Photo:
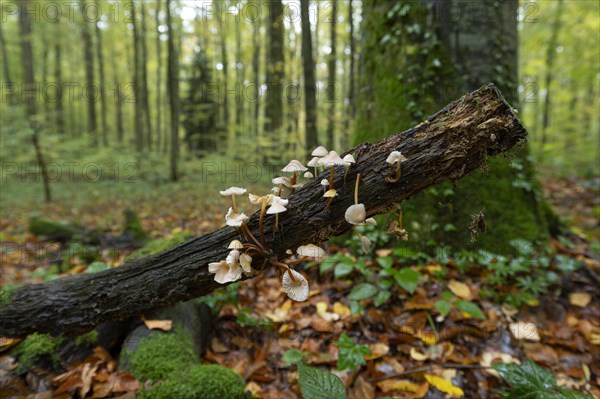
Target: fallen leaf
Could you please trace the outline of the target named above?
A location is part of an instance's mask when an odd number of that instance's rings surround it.
[[[389,346],[383,343],[376,343],[374,344],[369,344],[368,346],[371,351],[371,353],[367,355],[364,355],[365,360],[371,360],[379,358],[384,356],[388,354],[390,349]]]
[[[337,314],[342,318],[350,316],[351,314],[350,308],[340,302],[335,302],[333,306],[333,311]]]
[[[552,347],[538,343],[532,343],[530,344],[525,344],[525,353],[529,359],[547,366],[552,366],[558,364],[559,358],[556,352]]]
[[[591,301],[592,297],[589,293],[579,292],[574,292],[576,293],[571,293],[569,296],[569,300],[570,304],[583,308],[587,306]]]
[[[348,393],[349,399],[360,399],[375,398],[375,387],[361,375],[360,375],[356,380],[352,387],[350,388]]]
[[[469,300],[473,299],[473,295],[470,288],[467,284],[455,280],[451,280],[448,285],[449,290],[458,297],[462,299]]]
[[[172,328],[172,324],[173,324],[172,320],[149,320],[143,319],[143,321],[147,328],[152,330],[153,329],[159,329],[165,331],[170,331]]]
[[[396,390],[399,391],[418,392],[420,387],[419,384],[413,382],[409,380],[403,379],[391,379],[387,380],[381,381],[376,384],[379,389],[384,393]]]
[[[509,327],[513,336],[518,340],[528,340],[537,342],[541,340],[538,332],[537,327],[534,323],[529,322],[525,322],[519,321],[520,322],[510,323]]]
[[[430,374],[424,374],[425,379],[432,385],[442,392],[449,394],[453,396],[460,397],[464,396],[464,391],[458,387],[453,385],[452,382],[436,375]]]
[[[418,361],[422,361],[427,360],[430,356],[427,354],[419,353],[421,352],[417,351],[414,347],[410,349],[410,354],[413,359]]]
[[[261,396],[259,394],[262,388],[256,382],[252,381],[248,383],[247,383],[245,387],[245,390],[251,392],[253,396],[253,397],[257,397]]]
[[[23,340],[20,338],[10,338],[0,337],[0,352],[6,351],[17,344]]]

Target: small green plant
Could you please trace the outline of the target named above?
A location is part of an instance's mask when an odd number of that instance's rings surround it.
[[[441,294],[442,299],[438,300],[435,304],[435,308],[442,317],[446,317],[450,312],[454,308],[473,317],[478,318],[484,320],[486,319],[485,315],[481,309],[478,305],[472,302],[463,300],[459,300],[451,293],[446,291]]]
[[[261,328],[270,329],[272,325],[271,319],[266,317],[262,318],[256,318],[253,314],[253,308],[249,307],[245,307],[238,310],[237,319],[237,323],[242,326],[257,328]]]
[[[524,398],[533,399],[587,399],[591,397],[558,386],[554,375],[547,370],[543,368],[530,360],[523,364],[503,363],[498,363],[493,366],[503,379],[511,385],[510,391],[505,391],[499,392],[502,396],[508,399],[520,399]]]
[[[299,384],[303,399],[346,399],[346,393],[344,384],[339,377],[329,372],[312,367],[301,365],[298,367],[299,371]]]
[[[92,331],[76,337],[75,339],[75,343],[78,347],[82,346],[86,347],[95,345],[97,341],[98,337],[97,331],[96,330],[92,330]]]
[[[343,370],[348,369],[353,370],[366,363],[364,356],[372,353],[366,345],[356,344],[349,336],[344,333],[340,337],[334,344],[339,348],[338,354],[337,367],[338,370]]]
[[[292,365],[298,365],[303,363],[305,359],[306,352],[301,351],[297,349],[288,349],[282,356],[282,360],[286,366],[287,367],[291,366]]]
[[[18,359],[19,365],[16,371],[17,374],[21,374],[27,371],[44,356],[48,356],[51,358],[53,365],[57,365],[60,362],[58,356],[54,353],[55,351],[62,341],[62,337],[55,337],[48,334],[44,334],[34,333],[28,337],[11,351],[11,355]]]

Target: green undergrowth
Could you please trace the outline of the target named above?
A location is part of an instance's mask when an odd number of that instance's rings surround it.
[[[62,337],[55,337],[48,334],[44,334],[34,333],[28,337],[11,350],[10,354],[17,359],[19,364],[15,372],[18,374],[23,374],[40,360],[45,356],[49,356],[54,366],[59,364],[59,359],[55,352],[62,341]]]

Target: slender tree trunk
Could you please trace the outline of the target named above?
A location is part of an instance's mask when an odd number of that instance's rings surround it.
[[[162,120],[162,106],[161,108],[162,100],[161,90],[162,66],[162,56],[160,34],[160,20],[159,16],[161,8],[161,0],[156,0],[156,9],[155,13],[156,23],[156,53],[157,61],[156,84],[156,111],[155,109],[156,117],[156,136],[157,138],[156,149],[160,150],[163,139]]]
[[[102,132],[102,141],[104,146],[108,146],[108,130],[107,115],[106,92],[105,87],[106,83],[104,65],[104,60],[102,46],[102,33],[100,28],[96,22],[95,24],[96,44],[96,48],[98,64],[100,93],[101,120]]]
[[[2,60],[4,79],[7,85],[8,84],[14,83],[11,78],[8,60],[8,56],[7,51],[6,44],[2,30],[2,24],[0,24],[0,49],[2,56]],[[16,103],[14,95],[10,90],[7,99],[9,105],[13,105]]]
[[[551,95],[551,87],[554,76],[554,71],[553,69],[558,37],[561,26],[561,17],[564,1],[562,0],[558,0],[557,8],[546,55],[546,70],[545,85],[546,93],[544,102],[544,106],[542,124],[542,130],[541,141],[542,147],[547,141],[547,132],[550,121]]]
[[[87,104],[88,122],[88,130],[92,140],[92,145],[96,146],[98,144],[97,129],[97,120],[96,115],[95,96],[94,98],[95,90],[94,67],[93,44],[93,40],[89,30],[88,22],[84,20],[81,27],[84,50],[84,60],[86,80],[86,93],[85,100]],[[85,3],[83,0],[80,4],[83,6]]]
[[[220,40],[220,46],[223,80],[223,84],[225,88],[228,88],[229,81],[228,78],[228,61],[226,43],[226,33],[222,22],[223,14],[222,10],[224,6],[223,0],[215,0],[214,3],[215,7],[218,11],[215,17],[217,20],[218,32]],[[224,128],[229,132],[229,106],[227,93],[224,94],[223,101],[223,120]]]
[[[123,108],[121,88],[121,83],[119,80],[116,59],[117,58],[115,52],[114,47],[111,47],[113,78],[114,89],[115,117],[115,121],[117,137],[117,141],[122,145],[124,137],[123,116]]]
[[[260,42],[261,33],[260,35],[261,20],[258,15],[253,24],[253,60],[254,84],[256,88],[254,108],[253,110],[254,128],[255,137],[258,139],[260,132],[260,84],[260,53],[261,49]]]
[[[141,61],[142,75],[142,88],[143,96],[142,100],[143,112],[143,118],[146,135],[145,139],[148,150],[152,150],[153,144],[151,116],[149,104],[148,76],[147,65],[148,61],[146,37],[147,33],[145,3],[146,0],[141,0],[141,32],[140,39],[142,62]]]
[[[135,133],[135,145],[136,149],[140,154],[144,148],[145,129],[144,116],[142,78],[141,67],[142,58],[139,34],[137,24],[137,20],[139,16],[134,10],[137,10],[137,6],[134,0],[130,0],[130,6],[132,18],[131,24],[133,29],[134,78],[135,104],[134,103]]]
[[[179,89],[178,64],[177,53],[175,48],[174,27],[171,15],[171,0],[166,0],[166,13],[168,33],[168,86],[171,122],[170,127],[171,144],[170,159],[170,177],[171,181],[178,181],[179,134],[178,136],[179,119],[178,109],[179,105]]]
[[[243,84],[244,66],[242,59],[241,30],[241,26],[243,19],[240,18],[236,23],[235,31],[236,35],[236,89],[235,104],[236,112],[235,125],[236,137],[239,139],[241,136],[242,128],[242,120],[244,100],[243,102],[240,95],[239,98],[237,94],[241,88]]]
[[[42,40],[42,45],[43,49],[42,58],[41,84],[41,86],[43,89],[40,93],[42,96],[48,86],[48,80],[49,61],[50,47],[47,42],[47,38],[45,36]],[[43,111],[44,123],[46,126],[50,125],[51,120],[50,113],[50,103],[46,98],[41,97],[41,101],[43,102]]]
[[[349,59],[349,75],[348,79],[349,83],[348,98],[348,112],[349,116],[348,120],[354,119],[355,109],[354,101],[355,93],[355,52],[356,52],[355,48],[354,25],[352,0],[349,0],[348,3],[349,11],[348,11],[349,37],[350,50]]]
[[[55,120],[56,130],[59,134],[64,135],[65,131],[65,120],[64,116],[63,95],[62,70],[61,61],[62,61],[61,50],[62,52],[60,41],[57,41],[54,48],[55,52],[54,53],[55,57],[54,64],[54,78],[56,82],[58,89],[57,97],[55,107]]]
[[[328,57],[328,87],[327,87],[329,107],[328,114],[327,137],[327,146],[331,149],[335,147],[335,118],[336,106],[335,108],[336,100],[336,63],[337,59],[336,50],[336,34],[337,12],[338,5],[336,0],[332,0],[330,4],[333,8],[331,15],[330,26],[331,51]]]
[[[269,1],[269,18],[268,33],[269,37],[266,76],[267,93],[266,94],[266,112],[265,131],[271,140],[274,148],[278,148],[281,142],[281,137],[283,121],[283,105],[282,86],[284,75],[284,35],[283,12],[283,5],[281,0]],[[276,160],[280,155],[270,154],[272,159]]]
[[[41,173],[44,188],[45,202],[51,202],[51,194],[48,175],[45,161],[39,141],[39,134],[40,128],[37,121],[35,120],[37,112],[36,103],[38,94],[36,88],[34,69],[34,63],[32,45],[32,38],[31,15],[27,12],[29,0],[22,0],[20,4],[20,9],[19,22],[21,38],[21,65],[24,77],[24,84],[27,92],[34,94],[25,96],[25,108],[29,123],[33,129],[32,138],[32,143],[34,147],[37,162]]]
[[[302,41],[302,57],[304,84],[305,123],[305,148],[307,156],[318,146],[317,119],[316,96],[315,67],[313,56],[311,26],[309,12],[309,4],[307,0],[300,3],[301,9]]]

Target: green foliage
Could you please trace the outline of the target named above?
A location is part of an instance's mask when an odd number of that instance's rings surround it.
[[[357,367],[366,364],[364,356],[372,353],[366,345],[357,344],[347,335],[344,332],[334,344],[339,348],[338,353],[337,368],[340,370],[348,369],[353,370]]]
[[[97,341],[98,337],[98,335],[97,330],[93,330],[89,332],[82,335],[80,335],[75,338],[75,342],[77,346],[82,346],[87,347],[95,345]]]
[[[418,285],[420,274],[413,270],[409,268],[404,268],[399,270],[394,270],[392,275],[399,286],[400,286],[408,292],[412,294]]]
[[[300,365],[299,368],[299,383],[301,392],[304,399],[346,399],[346,393],[344,384],[339,377],[329,372],[308,366]]]
[[[181,399],[238,399],[249,398],[252,396],[244,394],[244,381],[238,374],[227,368],[217,365],[197,365],[183,370],[171,375],[163,381],[148,389],[144,389],[136,396],[141,399],[170,399],[174,398]]]
[[[180,233],[176,233],[168,237],[156,239],[149,242],[142,248],[136,251],[127,257],[127,259],[134,259],[143,257],[155,254],[166,250],[174,246],[183,242],[188,238],[188,234],[181,232]]]
[[[378,291],[377,287],[370,283],[360,283],[354,287],[348,296],[348,299],[353,300],[361,300],[370,298],[375,295]]]
[[[96,261],[92,263],[86,268],[85,273],[94,273],[110,269],[111,267],[105,263]]]
[[[228,285],[224,287],[214,290],[210,295],[204,296],[198,299],[201,302],[207,304],[211,308],[213,315],[218,314],[223,306],[228,305],[238,305],[238,293],[240,286],[239,281]]]
[[[573,391],[558,387],[555,376],[550,372],[531,361],[528,361],[522,365],[510,363],[498,363],[493,366],[504,380],[508,382],[511,386],[510,392],[501,392],[504,398],[513,399],[585,399],[591,397]]]
[[[18,359],[19,365],[15,371],[18,375],[24,373],[32,367],[38,361],[45,356],[49,356],[55,366],[58,364],[59,360],[56,354],[54,353],[62,341],[62,337],[55,337],[48,334],[33,333],[11,350],[10,354]]]
[[[284,352],[282,356],[282,360],[286,366],[295,365],[301,364],[305,359],[305,352],[301,351],[297,349],[290,349],[285,352]]]
[[[18,287],[19,286],[13,285],[7,285],[1,288],[0,289],[0,307],[11,302],[15,292]]]
[[[451,293],[446,291],[441,294],[442,299],[435,302],[435,309],[442,317],[446,317],[453,307],[460,311],[469,315],[472,317],[478,318],[484,320],[486,319],[485,315],[479,306],[471,301],[459,300]]]
[[[198,364],[199,361],[195,353],[192,340],[180,331],[165,333],[156,333],[152,334],[146,338],[142,339],[135,351],[125,354],[129,359],[128,368],[132,375],[141,381],[151,380],[155,382],[177,373],[188,369],[192,366]]]
[[[254,312],[253,308],[249,307],[245,307],[238,310],[237,319],[237,323],[242,326],[249,327],[257,328],[258,327],[266,329],[270,329],[272,325],[272,321],[268,317],[260,318],[256,318],[253,313]]]

